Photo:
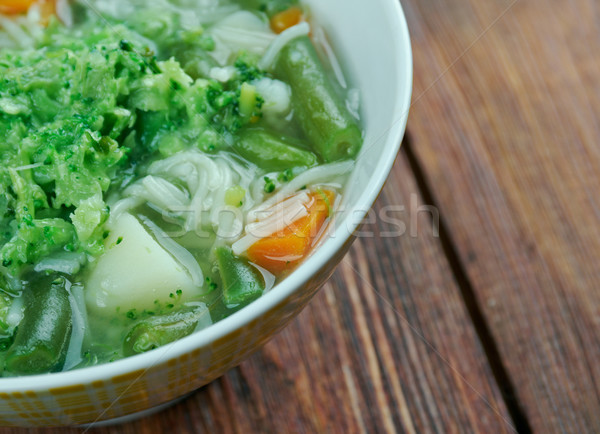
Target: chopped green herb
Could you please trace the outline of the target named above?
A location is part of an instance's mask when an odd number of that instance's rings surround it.
[[[293,171],[290,169],[286,169],[278,175],[278,180],[281,182],[288,182],[292,180],[293,178]]]
[[[134,48],[133,46],[129,41],[125,40],[121,40],[119,43],[119,48],[124,51],[130,52],[134,50]]]
[[[265,184],[264,188],[264,192],[268,194],[272,193],[275,189],[276,187],[274,181],[272,180],[267,176],[264,177]]]

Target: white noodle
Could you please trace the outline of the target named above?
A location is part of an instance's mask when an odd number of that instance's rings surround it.
[[[228,238],[237,237],[242,232],[245,212],[253,206],[254,202],[248,194],[240,208],[235,208],[225,205],[225,194],[229,188],[238,185],[248,191],[250,183],[256,176],[256,169],[249,169],[245,168],[231,157],[224,155],[217,157],[210,157],[198,151],[187,151],[175,155],[165,160],[158,161],[152,164],[148,170],[150,174],[158,179],[173,179],[185,185],[189,193],[189,197],[184,199],[183,194],[171,194],[170,198],[161,202],[155,198],[153,202],[165,211],[179,211],[185,213],[183,229],[187,232],[195,231],[199,232],[203,228],[212,227],[220,237]],[[130,194],[148,200],[147,186],[140,187],[139,182],[126,190],[126,194]]]
[[[15,171],[21,171],[35,168],[43,166],[44,164],[40,162],[40,163],[31,164],[14,168]]]
[[[142,182],[130,187],[133,189],[135,188],[139,190],[138,195],[142,197],[148,201],[153,203],[159,207],[165,209],[177,209],[182,207],[189,202],[189,196],[179,188],[162,178],[150,175],[148,175],[140,181]],[[126,192],[127,195],[132,193]]]
[[[246,227],[246,232],[256,237],[267,237],[284,229],[301,218],[309,215],[303,202],[295,201],[292,205],[282,209],[278,212],[265,219],[258,222],[248,224]]]
[[[56,0],[56,7],[55,5],[57,17],[59,18],[62,23],[69,27],[73,25],[73,18],[72,11],[68,3],[68,0]]]
[[[258,67],[264,70],[270,70],[280,51],[292,40],[302,36],[308,35],[310,32],[310,26],[307,22],[303,22],[287,29],[276,37],[268,48],[258,64]]]
[[[317,46],[321,48],[327,58],[328,63],[331,67],[334,74],[338,82],[344,90],[347,88],[347,82],[345,78],[344,74],[337,57],[327,38],[327,37],[323,29],[319,27],[314,29],[314,40]]]
[[[67,282],[66,288],[69,293],[69,300],[72,312],[72,329],[71,336],[63,368],[64,371],[69,370],[80,364],[83,359],[81,354],[87,321],[87,316],[85,306],[83,286],[73,285]]]
[[[330,181],[336,177],[344,175],[350,172],[354,166],[354,161],[343,161],[345,162],[334,163],[315,167],[304,172],[282,187],[276,194],[253,209],[249,211],[247,217],[248,221],[253,221],[258,220],[260,214],[271,207],[289,196],[303,187]]]
[[[194,284],[199,287],[202,287],[204,283],[203,274],[201,269],[197,261],[191,253],[172,239],[159,227],[148,218],[140,215],[139,218],[154,236],[157,242],[186,269]]]
[[[248,224],[245,229],[246,235],[232,245],[232,249],[236,255],[243,253],[253,244],[262,238],[267,237],[284,229],[301,218],[307,216],[310,198],[306,192],[301,192],[278,203],[274,206],[264,210],[260,213],[263,218],[258,221]]]
[[[197,317],[198,321],[194,331],[195,332],[199,331],[213,324],[210,314],[209,310],[206,304],[202,302],[187,302],[183,305],[187,307],[197,308],[197,311],[202,311],[199,312]]]
[[[263,55],[276,36],[270,29],[267,23],[262,20],[256,15],[247,11],[237,11],[227,16],[215,24],[209,29],[209,33],[213,38],[216,44],[215,49],[209,54],[221,65],[225,65],[233,54],[243,50],[259,55]]]
[[[347,94],[346,107],[350,112],[356,119],[360,119],[360,92],[357,88],[353,88],[348,90]]]
[[[85,263],[86,258],[84,253],[68,252],[57,252],[40,260],[34,267],[34,271],[39,272],[50,270],[71,275],[78,273],[81,267]]]
[[[12,42],[16,46],[23,48],[29,47],[33,45],[33,39],[21,26],[17,24],[16,20],[14,21],[1,15],[0,16],[0,26],[5,30],[8,37]]]
[[[274,287],[276,279],[274,275],[265,269],[253,263],[252,262],[252,266],[258,270],[262,275],[265,283],[265,287],[264,292],[265,293],[269,291]]]
[[[131,197],[127,197],[117,201],[114,204],[108,203],[110,207],[110,214],[109,219],[107,223],[110,226],[114,224],[122,214],[140,205],[144,202],[144,198],[137,196],[133,196]]]
[[[309,200],[309,195],[303,191],[295,195],[287,198],[260,212],[264,219],[268,217],[275,214],[284,207],[284,209],[290,206],[292,206],[299,201],[301,203],[307,203]],[[258,217],[253,220],[258,221]]]
[[[260,237],[256,237],[250,234],[243,237],[237,241],[232,245],[232,249],[235,255],[240,255],[249,249],[253,244],[261,239]]]

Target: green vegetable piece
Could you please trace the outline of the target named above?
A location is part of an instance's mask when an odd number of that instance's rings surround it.
[[[235,256],[230,248],[224,247],[220,247],[216,249],[216,255],[220,274],[223,284],[223,297],[224,303],[228,306],[232,306],[245,305],[261,296],[265,288],[264,279],[257,269],[245,260]]]
[[[72,329],[72,314],[69,296],[66,287],[67,283],[66,278],[54,276],[42,277],[37,281],[32,283],[33,288],[26,293],[24,317],[18,327],[13,345],[6,351],[5,362],[5,370],[13,374],[24,375],[60,371],[64,363]]]
[[[276,186],[273,180],[271,179],[267,176],[264,177],[265,184],[263,189],[265,193],[269,194],[273,192],[275,190]]]
[[[123,351],[125,356],[137,354],[151,350],[187,336],[193,332],[203,315],[209,315],[208,310],[204,308],[191,311],[179,311],[171,314],[152,317],[139,323],[133,327],[124,340]]]
[[[246,194],[246,190],[241,186],[237,185],[229,188],[225,193],[225,203],[230,206],[237,207],[242,205]]]
[[[266,13],[270,17],[291,7],[298,4],[298,0],[241,0],[242,6],[248,9],[258,10]]]
[[[284,81],[291,85],[293,96],[293,107],[300,125],[305,134],[311,143],[315,152],[326,162],[355,158],[362,144],[362,133],[355,119],[347,109],[343,100],[337,94],[321,62],[311,41],[306,35],[295,39],[288,43],[280,53],[276,66],[276,74]]]
[[[257,104],[257,98],[256,87],[246,82],[243,82],[240,89],[239,107],[239,111],[242,116],[248,117],[252,116],[252,114]]]
[[[243,130],[235,141],[233,147],[236,152],[262,169],[267,171],[284,170],[302,166],[307,167],[311,167],[317,164],[317,158],[315,154],[309,151],[301,149],[297,147],[294,139],[274,135],[260,128],[252,128]]]
[[[170,53],[179,61],[184,71],[191,77],[195,79],[208,76],[210,72],[211,68],[219,66],[217,62],[203,49],[194,44],[178,41],[170,52]]]

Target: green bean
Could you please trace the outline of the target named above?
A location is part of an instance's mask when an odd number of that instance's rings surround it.
[[[360,149],[362,142],[362,134],[355,118],[351,115],[344,102],[337,94],[321,62],[311,41],[306,35],[293,40],[286,45],[281,52],[276,64],[276,74],[284,81],[291,85],[293,96],[293,105],[296,116],[303,131],[311,143],[315,152],[326,162],[348,159],[355,157]]]
[[[124,355],[128,356],[148,351],[159,347],[189,335],[193,332],[203,315],[208,315],[207,309],[196,309],[192,311],[179,311],[171,314],[152,317],[141,322],[134,326],[127,335],[124,341],[123,348]]]
[[[242,156],[264,170],[270,171],[290,169],[296,167],[311,167],[317,164],[317,157],[312,152],[298,148],[295,144],[293,139],[275,135],[259,128],[253,128],[244,130],[240,133],[234,143],[233,148]]]
[[[5,370],[11,373],[23,375],[59,371],[64,363],[72,329],[72,311],[66,286],[67,282],[64,277],[45,277],[34,283],[34,288],[25,293],[25,305],[24,316],[17,329],[14,342],[7,351],[5,358]]]
[[[220,247],[216,249],[216,256],[220,274],[223,284],[223,298],[225,305],[233,307],[233,306],[244,305],[259,297],[263,292],[265,288],[264,279],[257,269],[244,259],[234,256],[232,250],[226,247]]]

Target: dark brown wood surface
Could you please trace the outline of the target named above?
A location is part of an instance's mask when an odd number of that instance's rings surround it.
[[[289,327],[239,367],[164,412],[130,424],[89,430],[96,433],[179,432],[452,432],[600,432],[600,119],[600,7],[596,0],[403,0],[413,40],[415,64],[414,100],[406,140],[391,177],[375,207],[375,216],[329,283]],[[436,217],[421,205],[438,207],[440,236],[435,235]],[[396,218],[407,228],[403,235],[390,233],[400,227]],[[21,434],[24,430],[6,429],[1,432]],[[82,432],[75,428],[52,432]]]
[[[538,432],[600,432],[600,197],[600,133],[598,116],[600,107],[600,9],[597,0],[550,1],[544,0],[454,0],[434,1],[406,1],[409,22],[413,23],[416,103],[410,120],[411,152],[430,199],[438,205],[466,285],[474,295],[517,395],[517,400],[531,427]],[[442,79],[432,89],[427,88],[443,73]]]

